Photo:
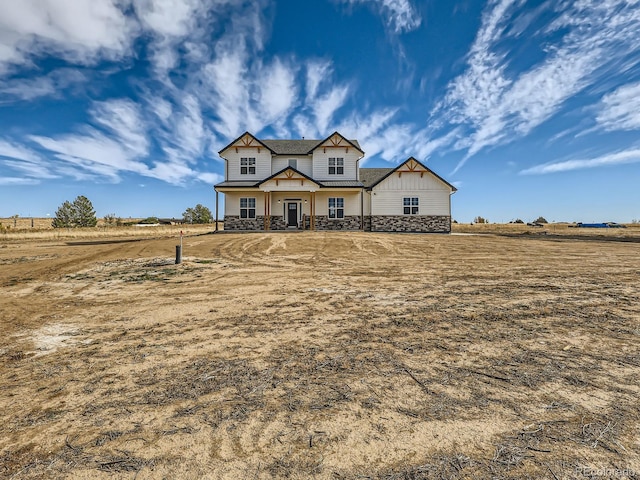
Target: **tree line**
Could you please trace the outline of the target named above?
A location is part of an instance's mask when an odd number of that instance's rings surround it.
[[[65,201],[56,211],[52,223],[53,228],[66,228],[95,227],[98,222],[95,210],[91,202],[86,196],[80,195],[73,202]],[[205,224],[212,223],[214,220],[210,209],[198,203],[195,207],[188,208],[182,213],[184,223],[197,224]],[[116,225],[121,223],[115,214],[109,214],[104,217],[104,223],[107,225]],[[147,223],[157,223],[157,217],[149,217]]]

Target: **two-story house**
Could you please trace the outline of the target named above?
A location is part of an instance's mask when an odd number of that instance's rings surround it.
[[[451,212],[450,195],[457,189],[412,157],[395,168],[360,168],[359,163],[364,154],[357,140],[349,140],[337,132],[322,140],[261,140],[247,132],[222,149],[219,154],[225,161],[225,181],[214,186],[217,196],[219,192],[225,194],[224,230],[281,230],[288,229],[432,232],[450,232]]]

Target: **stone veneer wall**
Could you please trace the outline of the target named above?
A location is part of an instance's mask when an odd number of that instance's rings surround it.
[[[329,219],[328,216],[315,216],[315,230],[360,230],[360,216],[346,216],[342,219]]]
[[[408,215],[371,215],[371,231],[386,232],[410,232],[433,233],[450,233],[451,227],[449,216]]]
[[[283,216],[271,216],[271,220],[270,225],[271,230],[285,230],[288,228]]]
[[[230,216],[228,215],[224,217],[224,230],[231,231],[247,231],[264,230],[264,216],[258,215],[253,219],[248,218],[244,219],[237,216]],[[271,230],[287,230],[287,225],[282,216],[271,216],[271,223],[270,221]]]
[[[254,219],[250,218],[241,218],[238,216],[233,216],[225,215],[224,220],[224,230],[229,231],[264,230],[264,216],[258,216]]]

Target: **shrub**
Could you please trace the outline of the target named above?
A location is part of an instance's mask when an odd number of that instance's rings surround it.
[[[488,219],[486,219],[480,216],[478,216],[474,218],[474,223],[479,224],[485,224],[489,223]]]
[[[104,220],[105,225],[109,226],[113,226],[117,224],[116,218],[115,214],[106,214],[103,220]]]
[[[548,223],[548,222],[544,217],[540,216],[532,223],[544,223],[544,224]]]

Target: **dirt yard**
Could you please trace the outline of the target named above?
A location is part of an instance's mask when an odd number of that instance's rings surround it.
[[[640,478],[640,243],[569,238],[302,232],[296,233],[199,235],[184,238],[184,264],[173,265],[176,239],[135,240],[37,240],[0,243],[0,478],[125,478],[298,479],[547,478]]]

